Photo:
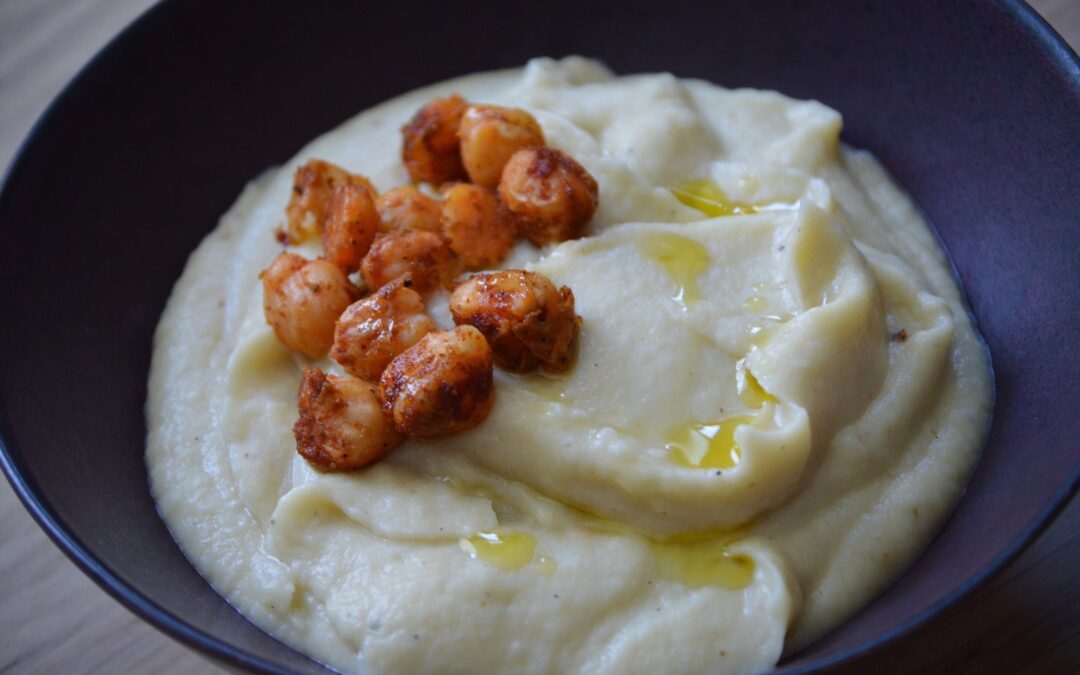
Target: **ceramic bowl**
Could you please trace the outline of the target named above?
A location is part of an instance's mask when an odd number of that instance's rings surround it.
[[[249,624],[209,587],[190,566],[153,508],[143,458],[146,431],[143,411],[153,329],[186,258],[253,176],[291,156],[303,143],[366,107],[416,87],[465,73],[523,64],[530,56],[578,53],[601,58],[621,73],[667,70],[733,87],[758,87],[822,101],[843,113],[845,142],[872,150],[921,205],[948,250],[994,360],[997,400],[988,444],[966,492],[943,529],[909,570],[866,608],[819,642],[784,660],[780,673],[808,672],[850,662],[918,625],[986,579],[1021,550],[1065,503],[1080,479],[1080,415],[1076,415],[1080,292],[1080,60],[1021,2],[810,3],[779,0],[592,5],[573,0],[521,4],[478,0],[456,8],[442,3],[229,3],[170,0],[149,11],[95,58],[54,103],[32,133],[6,179],[0,211],[0,433],[3,468],[29,510],[67,556],[116,598],[157,627],[227,665],[270,672],[327,672]]]

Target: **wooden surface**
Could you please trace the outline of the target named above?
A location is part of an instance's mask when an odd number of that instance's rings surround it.
[[[217,668],[139,620],[101,591],[56,549],[22,508],[6,481],[0,480],[0,671],[14,673],[153,673],[157,675],[216,672]],[[990,585],[862,666],[878,673],[1080,673],[1080,500],[1075,500],[1044,535]],[[152,0],[0,0],[0,167],[5,167],[43,108],[86,61],[126,24],[152,4]],[[1038,0],[1031,3],[1075,49],[1080,45],[1080,0]]]

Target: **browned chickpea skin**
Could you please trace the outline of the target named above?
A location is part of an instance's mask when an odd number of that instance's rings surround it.
[[[314,466],[325,471],[342,471],[358,469],[381,458],[402,442],[403,438],[394,428],[383,412],[376,385],[356,378],[329,376],[317,368],[305,368],[299,388],[298,397],[299,418],[293,428],[298,453]]]
[[[505,270],[495,273],[474,275],[457,287],[450,298],[450,309],[456,325],[474,325],[485,337],[493,349],[495,361],[502,368],[515,372],[529,372],[540,366],[549,371],[558,372],[567,370],[574,361],[580,320],[576,314],[573,292],[566,286],[558,288],[543,274],[521,270]]]
[[[460,144],[457,134],[460,122],[467,106],[466,102],[460,95],[454,94],[446,98],[434,99],[420,108],[402,129],[403,142],[402,149],[402,161],[411,178],[417,182],[427,182],[433,184],[464,179],[466,175],[460,155]]]
[[[285,243],[297,244],[319,234],[324,227],[333,190],[340,185],[352,184],[367,188],[373,197],[378,194],[373,185],[363,176],[352,174],[334,164],[318,159],[311,159],[296,170],[291,196],[286,208]]]
[[[564,241],[582,236],[585,226],[593,216],[598,202],[598,186],[594,178],[575,160],[559,150],[548,147],[520,149],[513,155],[504,168],[499,185],[499,194],[502,201],[514,217],[518,233],[537,246]]]
[[[493,191],[476,185],[460,183],[447,190],[441,214],[443,233],[448,239],[450,247],[461,259],[465,269],[489,269],[499,264],[507,255],[514,243],[515,233],[511,222]]]
[[[342,268],[347,274],[359,270],[360,261],[367,253],[382,224],[370,192],[362,186],[353,184],[346,184],[335,187],[332,194],[322,238],[324,252],[323,258]]]
[[[460,262],[450,248],[447,240],[442,234],[417,230],[395,230],[377,236],[368,253],[361,263],[361,275],[368,289],[377,289],[402,276],[408,277],[414,290],[423,293],[441,286],[448,288],[460,269]]]
[[[390,190],[379,196],[376,206],[386,230],[403,229],[412,229],[436,232],[441,231],[440,216],[442,207],[439,201],[424,194],[414,186],[402,186]]]
[[[488,416],[494,401],[492,352],[483,335],[471,326],[459,326],[453,330],[432,332],[395,358],[383,372],[380,382],[380,394],[384,411],[391,419],[396,430],[410,436],[429,438],[449,435],[475,427]]]
[[[308,260],[289,252],[282,252],[259,275],[263,285],[265,318],[281,342],[290,349],[315,359],[325,356],[330,348],[337,319],[355,298],[356,289],[339,267],[325,260]]]
[[[377,381],[385,368],[398,354],[415,344],[424,336],[435,329],[435,324],[427,314],[422,297],[408,286],[409,280],[400,279],[383,286],[374,294],[349,306],[337,321],[333,346],[330,356],[350,374],[365,380]]]
[[[497,187],[504,167],[514,153],[520,149],[544,145],[545,140],[541,129],[535,118],[525,110],[488,105],[470,105],[465,112],[458,130],[461,146],[461,158],[466,171],[475,184],[493,189]]]

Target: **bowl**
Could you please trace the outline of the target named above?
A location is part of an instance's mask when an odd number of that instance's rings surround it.
[[[923,208],[951,256],[994,360],[997,402],[985,453],[952,517],[914,565],[865,609],[821,640],[784,660],[778,672],[803,673],[852,663],[958,600],[1010,560],[1047,524],[1080,483],[1080,418],[1073,412],[1080,362],[1074,355],[1080,310],[1080,227],[1080,61],[1029,7],[1019,2],[875,3],[834,4],[752,0],[706,5],[688,2],[587,6],[571,0],[523,4],[480,1],[452,9],[434,3],[340,4],[268,2],[255,7],[172,0],[150,10],[93,60],[49,108],[10,169],[0,200],[0,311],[0,463],[22,501],[59,547],[104,589],[152,624],[228,666],[268,672],[328,672],[252,626],[209,587],[186,561],[153,508],[144,464],[146,383],[154,326],[185,260],[250,178],[291,156],[303,143],[368,106],[415,87],[463,73],[522,64],[529,56],[580,53],[601,58],[620,73],[666,70],[732,87],[751,86],[822,101],[844,113],[846,143],[872,150]]]

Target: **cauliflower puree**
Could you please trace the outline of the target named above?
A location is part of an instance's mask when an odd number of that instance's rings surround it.
[[[474,75],[416,91],[371,109],[310,144],[285,166],[254,181],[191,258],[158,327],[150,379],[148,463],[160,512],[189,558],[211,584],[251,620],[288,644],[342,672],[431,672],[744,673],[762,671],[855,612],[914,559],[956,501],[977,457],[991,406],[988,361],[940,247],[911,202],[869,154],[840,145],[841,116],[820,103],[661,75],[615,76],[594,61],[534,59],[524,69]],[[303,358],[282,347],[264,320],[258,273],[280,250],[271,233],[281,223],[296,165],[317,156],[369,177],[381,191],[408,181],[399,158],[399,126],[425,101],[454,91],[479,102],[522,107],[538,118],[548,143],[580,161],[600,184],[600,202],[585,238],[540,250],[519,241],[505,266],[535,270],[573,289],[582,322],[578,362],[565,376],[497,374],[496,404],[488,420],[472,431],[436,441],[409,441],[377,465],[351,474],[320,474],[297,455],[292,431]],[[429,311],[441,329],[452,327],[444,293],[429,299]]]

